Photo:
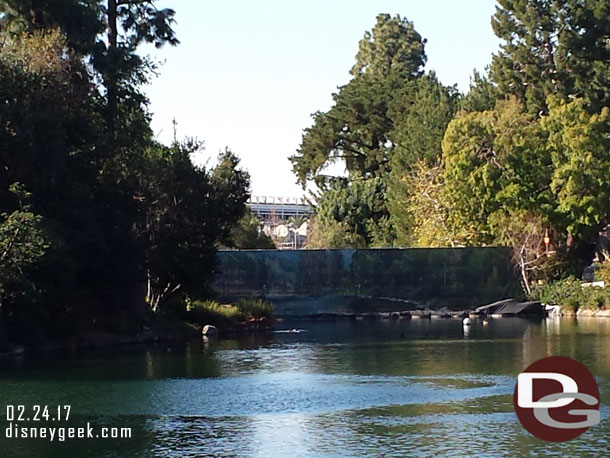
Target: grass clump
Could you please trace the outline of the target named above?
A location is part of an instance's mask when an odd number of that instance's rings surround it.
[[[238,302],[237,307],[242,313],[246,319],[253,318],[272,318],[274,314],[274,305],[261,299],[243,299]]]
[[[188,300],[186,306],[186,315],[187,321],[199,324],[212,324],[217,326],[230,321],[239,321],[242,317],[241,311],[236,307],[232,305],[225,305],[213,300]]]
[[[274,305],[260,299],[244,299],[240,301],[235,305],[229,304],[222,304],[213,300],[192,300],[188,299],[186,302],[186,315],[187,321],[198,324],[212,324],[217,326],[229,323],[245,321],[254,318],[258,319],[262,317],[270,318],[273,317],[274,309]]]

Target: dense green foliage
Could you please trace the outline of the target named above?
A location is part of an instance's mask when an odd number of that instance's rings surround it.
[[[309,244],[310,248],[318,248],[331,247],[336,248],[378,246],[387,246],[388,241],[385,237],[387,233],[388,218],[385,203],[386,186],[380,178],[365,179],[355,178],[347,183],[340,179],[334,180],[322,197],[317,206],[316,231],[320,232],[321,239],[316,239],[315,233]]]
[[[215,168],[196,167],[189,157],[202,146],[193,139],[167,146],[156,143],[149,126],[149,116],[141,85],[147,81],[153,64],[137,54],[137,46],[145,41],[157,45],[178,43],[171,29],[173,10],[157,10],[152,1],[0,1],[0,84],[2,99],[0,106],[0,340],[34,342],[51,338],[66,338],[93,328],[127,331],[138,330],[151,313],[186,296],[203,297],[215,268],[215,248],[230,236],[233,227],[244,213],[249,187],[249,175],[239,169],[239,159],[227,149]]]
[[[515,248],[515,262],[526,290],[531,293],[532,280],[549,280],[570,273],[577,274],[591,260],[592,248],[600,228],[610,222],[610,180],[607,174],[610,164],[610,50],[608,46],[610,7],[606,1],[500,0],[491,24],[502,45],[492,59],[488,75],[474,72],[467,95],[439,82],[433,72],[424,73],[425,43],[406,19],[380,14],[372,31],[361,42],[350,82],[334,96],[335,103],[327,113],[315,113],[312,127],[305,129],[300,149],[292,159],[294,171],[302,185],[311,179],[321,188],[314,202],[318,208],[312,238],[317,247],[509,245]],[[344,158],[348,175],[340,180],[323,175],[328,162]]]

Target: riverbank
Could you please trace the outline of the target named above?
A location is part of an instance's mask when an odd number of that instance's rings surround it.
[[[77,336],[61,340],[51,340],[35,344],[8,343],[0,347],[0,356],[13,356],[22,354],[26,352],[38,352],[57,351],[105,347],[172,340],[188,339],[200,335],[201,330],[198,326],[179,320],[164,317],[164,319],[153,320],[142,326],[140,330],[128,333],[118,333],[100,329],[90,329],[81,331]]]
[[[47,337],[31,342],[10,342],[0,345],[0,355],[18,355],[28,351],[51,351],[101,347],[201,337],[203,329],[207,326],[213,329],[207,336],[216,335],[229,336],[252,332],[263,332],[274,330],[274,305],[260,299],[243,299],[234,304],[221,304],[212,300],[187,300],[179,308],[156,314],[150,312],[141,318],[142,324],[136,324],[128,318],[110,320],[91,325],[77,327],[74,335],[62,339]]]

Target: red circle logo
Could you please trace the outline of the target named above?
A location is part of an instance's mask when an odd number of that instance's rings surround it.
[[[515,411],[521,423],[529,433],[540,439],[553,442],[561,442],[571,440],[581,435],[590,427],[600,422],[600,396],[598,386],[593,376],[585,366],[573,359],[561,356],[553,356],[540,359],[529,366],[519,375],[513,397]]]

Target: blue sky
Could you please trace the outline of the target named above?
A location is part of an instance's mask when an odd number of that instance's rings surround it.
[[[327,110],[332,104],[331,93],[350,80],[349,72],[363,34],[374,26],[376,14],[382,13],[399,14],[413,22],[416,29],[427,40],[426,51],[428,58],[426,70],[434,70],[445,85],[457,84],[461,90],[467,90],[472,69],[483,70],[500,44],[489,25],[496,3],[491,0],[401,0],[307,0],[160,0],[158,6],[176,9],[176,32],[181,43],[178,47],[148,50],[152,57],[163,62],[158,75],[146,89],[153,114],[152,127],[158,139],[168,144],[173,137],[172,117],[178,121],[178,137],[191,136],[206,141],[206,151],[198,160],[214,165],[218,152],[227,146],[239,155],[252,177],[252,193],[256,195],[299,197],[304,193],[296,184],[288,158],[299,146],[303,129],[311,124],[310,114],[318,110]]]

